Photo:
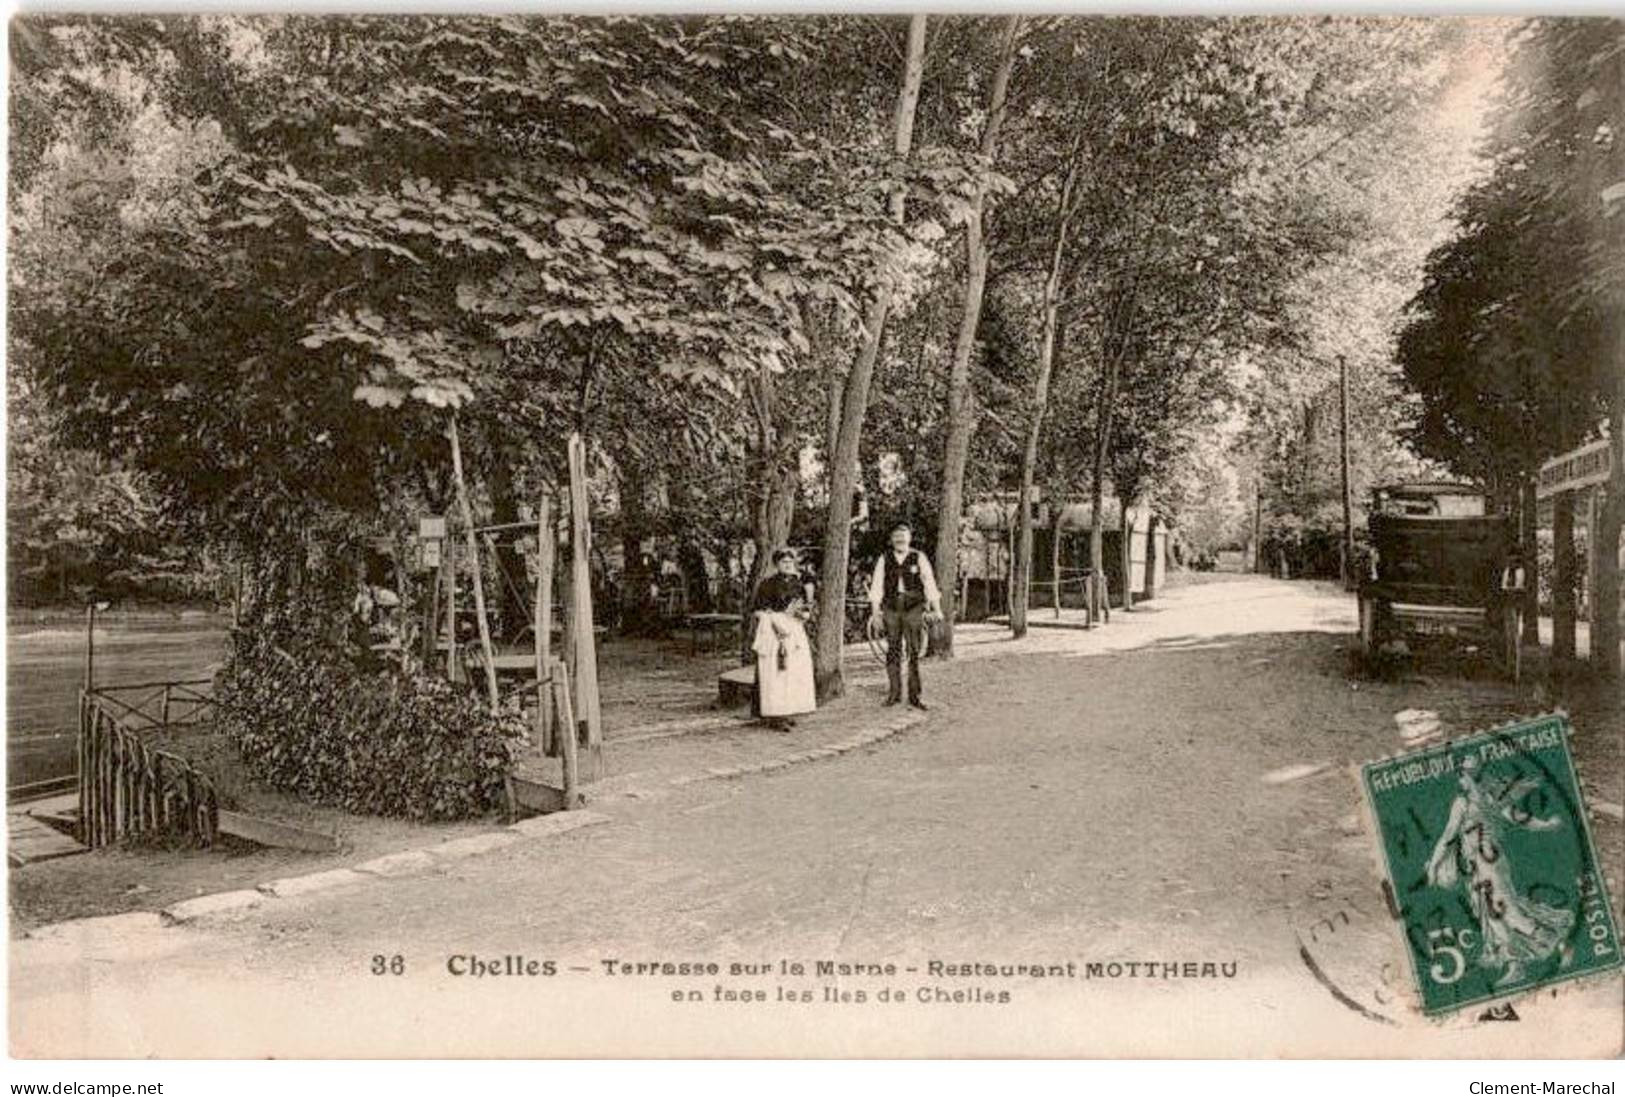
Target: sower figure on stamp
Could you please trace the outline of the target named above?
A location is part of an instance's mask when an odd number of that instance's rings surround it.
[[[886,663],[889,685],[886,705],[895,705],[902,699],[901,664],[905,648],[908,661],[908,700],[910,705],[922,710],[927,707],[922,699],[919,660],[925,646],[927,620],[940,616],[940,596],[930,559],[922,553],[911,548],[911,528],[905,524],[900,524],[891,531],[891,550],[878,559],[873,572],[869,592],[871,611],[868,627],[871,635],[877,635],[883,626],[887,641]]]

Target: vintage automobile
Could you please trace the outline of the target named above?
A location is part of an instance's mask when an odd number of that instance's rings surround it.
[[[1485,646],[1495,655],[1505,675],[1517,682],[1521,669],[1520,637],[1524,566],[1519,558],[1515,523],[1509,516],[1488,514],[1484,493],[1467,484],[1431,482],[1385,486],[1373,490],[1369,524],[1369,550],[1358,591],[1361,650],[1369,662],[1380,660],[1385,647],[1397,641],[1448,640]]]

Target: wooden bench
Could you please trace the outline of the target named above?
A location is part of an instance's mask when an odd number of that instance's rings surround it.
[[[723,708],[734,708],[750,704],[756,688],[756,667],[752,664],[729,669],[718,676],[719,706]]]

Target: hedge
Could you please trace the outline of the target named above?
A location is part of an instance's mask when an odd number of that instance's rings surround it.
[[[240,633],[215,685],[222,730],[235,743],[250,774],[259,781],[312,802],[339,807],[352,812],[438,821],[467,818],[487,813],[503,803],[505,779],[525,730],[517,710],[492,714],[478,698],[433,675],[360,668],[341,651],[317,643],[291,649]]]

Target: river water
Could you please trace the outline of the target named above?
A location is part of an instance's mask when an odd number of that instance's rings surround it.
[[[7,788],[73,774],[79,690],[84,686],[86,630],[83,624],[37,624],[13,622],[7,628],[6,652]],[[206,613],[179,618],[98,621],[94,639],[96,685],[210,677],[224,655],[230,618]]]

